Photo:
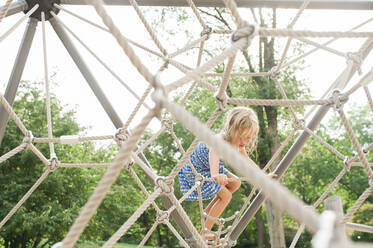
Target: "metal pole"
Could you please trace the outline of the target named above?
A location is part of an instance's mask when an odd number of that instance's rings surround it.
[[[373,10],[373,2],[369,0],[311,0],[306,9],[335,9],[358,10]],[[236,0],[237,7],[248,8],[291,8],[298,9],[302,4],[305,0]],[[138,5],[143,6],[166,6],[189,7],[186,0],[137,0]],[[225,7],[224,3],[223,1],[209,0],[194,0],[194,4],[198,7]],[[130,5],[129,0],[104,0],[105,4],[110,5],[119,5],[126,6]],[[61,0],[61,4],[78,5],[87,5],[86,0]]]
[[[38,20],[35,18],[30,17],[28,22],[22,39],[10,77],[8,83],[5,93],[5,97],[11,106],[13,104],[15,97],[19,84],[25,65],[32,43],[35,33]],[[9,116],[9,115],[1,105],[0,108],[0,146],[2,141],[5,131]]]
[[[240,235],[244,230],[265,200],[265,196],[260,192],[254,199],[237,224],[234,228],[229,238],[229,242],[233,243],[237,240]],[[273,173],[277,174],[279,178],[284,174],[296,157],[307,141],[310,136],[310,134],[304,131],[297,139],[275,169]],[[356,67],[351,65],[347,65],[346,69],[343,71],[334,83],[334,89],[343,89],[348,81],[349,81],[356,71],[357,69]],[[329,104],[328,106],[322,105],[318,110],[312,119],[307,126],[310,130],[314,130],[320,123],[323,118],[331,107]],[[373,40],[367,40],[362,47],[365,49],[361,52],[362,56],[364,60],[372,48],[373,44]]]
[[[58,36],[73,60],[79,69],[104,109],[116,128],[119,128],[123,126],[123,123],[118,115],[112,106],[110,102],[104,93],[83,59],[65,31],[61,24],[59,24],[54,18],[50,18],[49,21]]]
[[[19,0],[14,2],[10,5],[6,15],[4,16],[8,16],[19,13],[19,12],[27,10],[28,8],[27,2],[23,0]],[[0,9],[1,9],[5,6],[1,6]]]

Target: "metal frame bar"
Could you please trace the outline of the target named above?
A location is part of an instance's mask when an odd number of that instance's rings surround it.
[[[123,126],[123,123],[111,104],[109,100],[104,93],[90,70],[75,46],[74,45],[66,32],[63,27],[55,18],[51,18],[49,21],[57,35],[60,39],[68,52],[80,71],[90,87],[99,101],[116,128],[119,128]]]
[[[307,141],[310,136],[309,132],[303,131],[301,135],[299,136],[283,158],[279,163],[273,173],[277,174],[279,178],[285,173],[295,159],[297,155],[301,150]],[[240,220],[234,228],[229,238],[230,242],[237,240],[240,235],[244,230],[265,200],[265,196],[260,192],[251,203]],[[356,67],[348,64],[346,68],[336,80],[334,84],[334,89],[342,89],[346,86],[346,82],[350,80],[356,71]],[[323,118],[327,113],[332,106],[330,105],[327,106],[323,105],[317,111],[312,119],[307,126],[311,130],[315,130],[320,123]],[[365,44],[362,47],[366,49],[362,51],[362,58],[365,59],[368,54],[373,47],[373,40],[367,40]]]
[[[22,11],[24,11],[28,9],[28,5],[26,1],[24,0],[17,0],[19,1],[12,2],[8,10],[6,15],[4,16],[8,16],[16,14]],[[5,6],[0,6],[0,10],[1,9]]]
[[[20,45],[14,64],[13,69],[10,76],[6,90],[4,95],[9,104],[12,105],[14,101],[16,94],[23,72],[29,53],[35,33],[38,20],[31,17],[28,22]],[[9,115],[6,111],[3,106],[0,106],[0,145],[4,135],[8,120]]]
[[[306,9],[333,9],[366,10],[373,10],[373,0],[311,0]],[[259,7],[276,8],[291,8],[298,9],[302,4],[305,0],[236,0],[237,6],[240,7],[244,7],[255,8]],[[138,6],[162,6],[166,7],[168,6],[189,7],[187,1],[183,0],[137,0]],[[194,4],[198,7],[225,7],[224,3],[223,1],[209,0],[194,0]],[[104,0],[105,4],[110,5],[123,5],[125,6],[130,5],[129,0]],[[61,0],[61,4],[78,5],[85,5],[87,4],[85,0]]]

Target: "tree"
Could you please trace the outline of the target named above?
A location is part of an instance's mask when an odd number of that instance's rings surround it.
[[[36,247],[55,243],[63,238],[94,187],[103,170],[96,170],[69,168],[59,168],[50,174],[16,213],[0,230],[1,243],[6,247]],[[2,220],[46,169],[39,159],[29,150],[24,150],[1,164],[0,165],[0,217]],[[27,128],[32,131],[35,137],[47,137],[46,119],[44,97],[39,85],[25,81],[21,83],[13,108]],[[72,163],[109,160],[110,156],[106,155],[104,149],[96,149],[92,143],[82,143],[74,146],[56,145],[56,153],[60,161]],[[64,135],[75,135],[85,130],[76,122],[74,110],[67,110],[56,98],[52,95],[51,102],[53,129],[55,138]],[[18,145],[22,142],[23,135],[13,121],[9,121],[0,150],[0,154],[4,154]],[[48,144],[40,144],[36,147],[49,159],[49,153]]]
[[[314,139],[310,139],[296,159],[293,165],[285,176],[283,183],[307,204],[312,205],[321,195],[344,167],[343,161]],[[362,167],[352,167],[342,178],[335,188],[331,193],[340,196],[344,205],[344,214],[349,209],[368,186],[367,174]],[[352,144],[340,120],[339,116],[334,115],[326,124],[320,126],[317,131],[318,135],[340,152],[350,158],[354,156]],[[348,113],[349,119],[360,144],[364,147],[373,142],[373,137],[367,134],[372,133],[373,125],[371,118],[370,110],[368,106],[362,107],[354,106]],[[369,197],[358,212],[353,217],[354,222],[369,225],[373,220],[370,215],[373,198]],[[371,236],[357,232],[354,232],[351,237],[356,240],[372,241]],[[307,233],[301,237],[300,244],[304,247],[311,247],[311,235]],[[290,238],[295,235],[294,224],[288,223]],[[372,160],[372,153],[367,153],[368,162]],[[319,211],[323,211],[322,203],[318,208]]]

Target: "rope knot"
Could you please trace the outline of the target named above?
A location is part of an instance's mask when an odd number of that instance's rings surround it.
[[[134,164],[134,161],[130,160],[131,161],[126,162],[124,166],[124,168],[128,171],[131,169]]]
[[[348,171],[351,169],[351,161],[350,161],[348,156],[345,156],[343,161],[344,165]]]
[[[166,129],[167,130],[170,132],[174,131],[173,130],[173,121],[171,119],[167,119],[163,118],[161,122],[162,124]]]
[[[25,144],[26,144],[26,148],[30,146],[32,144],[34,137],[31,131],[28,131],[27,135],[24,137],[22,142]]]
[[[165,71],[163,70],[168,69],[168,66],[170,62],[170,59],[167,53],[165,55],[164,53],[163,60],[164,60],[164,64],[160,67],[159,71]]]
[[[220,225],[224,225],[225,221],[225,218],[219,218],[218,221]]]
[[[168,178],[161,176],[160,176],[156,178],[155,183],[156,187],[159,187],[162,191],[163,194],[169,194],[173,192],[173,181]]]
[[[122,128],[118,128],[114,136],[114,139],[118,145],[119,146],[120,146],[129,138],[129,134]]]
[[[164,224],[167,220],[168,222],[169,216],[169,215],[168,211],[161,211],[157,216],[156,220],[158,223],[162,223]]]
[[[294,122],[294,128],[297,130],[304,130],[305,126],[305,120],[303,119],[296,119]]]
[[[152,100],[155,102],[156,106],[155,105],[154,110],[155,116],[159,119],[161,119],[161,111],[163,107],[162,100],[163,98],[167,98],[167,96],[165,88],[161,82],[160,79],[160,72],[158,72],[154,77],[154,78],[153,84],[154,90],[151,96]]]
[[[368,148],[366,147],[367,148],[363,148],[362,150],[364,154],[367,154],[368,152]]]
[[[201,37],[205,35],[207,35],[206,41],[207,40],[209,39],[211,34],[213,30],[211,27],[207,26],[201,31],[200,35]]]
[[[332,93],[331,100],[333,101],[335,110],[337,111],[341,109],[346,101],[348,100],[348,97],[342,95],[340,90],[339,89],[335,89]]]
[[[373,179],[369,179],[368,183],[369,183],[370,186],[373,186]]]
[[[222,111],[226,111],[228,108],[228,97],[226,93],[224,92],[222,96],[220,98],[216,92],[215,97],[215,99],[217,103],[218,107],[219,110]]]
[[[259,29],[257,25],[252,25],[245,22],[245,23],[244,27],[241,28],[236,30],[232,35],[231,38],[232,43],[235,43],[241,39],[246,39],[246,42],[242,50],[246,50],[249,46],[250,45],[253,38],[258,35]]]
[[[361,67],[363,60],[362,55],[360,53],[354,52],[348,52],[347,54],[346,52],[346,57],[347,61],[351,61],[352,62],[354,66],[357,70],[360,76],[362,73]]]
[[[280,75],[280,71],[279,71],[277,66],[275,66],[271,68],[269,72],[269,79],[273,80],[278,79],[278,78]]]
[[[49,162],[48,167],[51,172],[55,171],[59,166],[60,163],[56,155],[57,154],[52,154],[50,159]]]
[[[195,183],[197,184],[198,182],[199,186],[202,185],[202,184],[204,180],[204,178],[201,174],[197,174],[195,177]]]
[[[235,247],[237,244],[237,240],[234,240],[228,239],[226,242],[227,247]]]

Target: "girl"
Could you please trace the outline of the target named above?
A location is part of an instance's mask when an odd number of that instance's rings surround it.
[[[225,162],[219,159],[219,154],[213,148],[209,148],[205,143],[201,142],[196,148],[190,157],[191,162],[199,174],[206,178],[212,178],[216,181],[206,181],[201,185],[202,200],[213,199],[208,205],[205,211],[207,215],[217,218],[220,216],[232,198],[232,193],[239,189],[241,183],[237,177],[224,168]],[[259,128],[257,115],[251,108],[243,107],[235,107],[229,111],[224,126],[224,130],[223,134],[218,134],[222,139],[231,145],[250,161],[250,164],[255,164],[248,156],[245,147],[250,152],[254,149],[257,143],[257,139]],[[178,174],[181,191],[184,195],[195,185],[195,176],[187,161]],[[185,200],[198,201],[198,193],[196,189]],[[211,230],[214,224],[214,220],[207,218],[204,228]],[[210,235],[205,239],[212,239],[215,237]],[[227,181],[232,178],[237,179],[233,181]]]

